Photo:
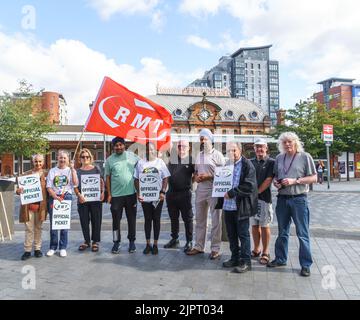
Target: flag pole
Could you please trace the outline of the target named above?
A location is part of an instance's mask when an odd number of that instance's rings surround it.
[[[78,150],[83,137],[84,133],[86,129],[86,126],[84,126],[84,127],[81,134],[75,150],[72,161],[74,162],[75,160],[76,155]]]

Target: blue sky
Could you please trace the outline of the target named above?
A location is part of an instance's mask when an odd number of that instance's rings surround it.
[[[222,55],[233,52],[242,46],[273,44],[270,57],[280,62],[280,98],[282,108],[290,108],[300,99],[305,99],[320,87],[315,83],[331,76],[359,78],[360,66],[359,20],[356,13],[360,10],[359,0],[331,0],[332,6],[325,0],[310,1],[260,0],[121,0],[9,1],[1,0],[0,5],[0,91],[10,91],[16,88],[16,79],[25,78],[37,87],[62,92],[67,100],[71,123],[83,123],[87,116],[89,102],[94,99],[103,76],[108,75],[131,89],[144,95],[153,94],[157,83],[165,87],[185,86],[215,64]]]

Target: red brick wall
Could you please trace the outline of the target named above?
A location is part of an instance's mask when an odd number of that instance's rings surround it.
[[[5,154],[1,156],[2,163],[1,168],[1,174],[2,176],[9,175],[13,175],[13,155],[11,154]]]

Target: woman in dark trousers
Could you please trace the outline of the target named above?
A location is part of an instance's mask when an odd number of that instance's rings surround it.
[[[78,211],[82,230],[84,238],[84,243],[79,246],[79,251],[83,251],[90,247],[90,243],[92,239],[91,250],[96,253],[99,249],[98,241],[100,243],[100,239],[102,216],[102,202],[104,198],[104,180],[100,177],[100,190],[101,192],[100,201],[86,201],[83,194],[81,193],[82,185],[85,181],[87,175],[100,175],[100,172],[99,168],[93,165],[93,156],[89,149],[82,149],[80,152],[80,157],[81,167],[77,171],[78,181],[79,183],[78,187],[74,188],[76,194],[78,198]],[[91,237],[90,234],[90,221],[91,223]]]
[[[145,254],[151,253],[155,255],[158,254],[158,240],[160,232],[160,224],[161,214],[168,182],[168,178],[170,175],[169,170],[162,159],[158,158],[158,154],[154,144],[148,143],[146,146],[146,159],[139,160],[136,166],[134,174],[135,181],[134,181],[139,201],[141,202],[144,214],[145,222],[145,226],[146,246],[143,252]],[[139,189],[140,191],[139,179],[141,173],[147,173],[158,174],[160,178],[158,181],[158,185],[161,189],[158,201],[146,202],[144,200],[140,195]],[[152,225],[154,230],[154,243],[152,247],[150,242]]]

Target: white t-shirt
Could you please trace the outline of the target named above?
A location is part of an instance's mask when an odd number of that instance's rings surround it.
[[[134,173],[134,178],[139,179],[141,173],[155,173],[159,174],[160,178],[159,182],[159,187],[161,190],[162,186],[162,180],[167,177],[172,176],[171,175],[166,165],[162,159],[158,158],[154,159],[156,160],[148,161],[143,159],[139,160],[136,166]]]
[[[57,167],[51,168],[47,176],[47,182],[46,187],[52,189],[58,195],[65,193],[72,193],[72,189],[74,185],[73,182],[72,177],[71,168],[67,167],[68,168],[61,169]]]

